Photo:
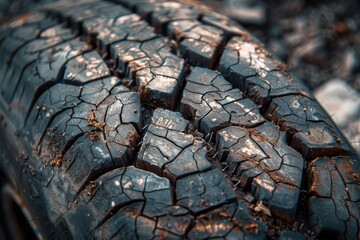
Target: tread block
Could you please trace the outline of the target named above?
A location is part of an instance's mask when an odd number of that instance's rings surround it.
[[[98,33],[96,37],[97,44],[102,52],[109,52],[111,44],[127,39],[134,41],[144,42],[157,36],[156,35],[148,25],[145,21],[141,20],[140,16],[134,14],[130,14],[119,17],[112,23],[107,24],[107,23],[94,23],[92,24],[100,30],[95,30],[88,27],[86,31],[91,34]]]
[[[71,26],[76,29],[80,29],[85,21],[89,20],[90,19],[102,17],[101,18],[115,19],[123,14],[127,14],[128,12],[127,10],[122,7],[118,5],[116,5],[110,2],[102,1],[96,1],[95,3],[90,1],[90,2],[86,4],[79,9],[73,8],[69,11],[66,13],[68,14],[70,23],[74,26]],[[83,12],[80,15],[79,12]]]
[[[25,128],[30,130],[27,134],[29,139],[32,139],[34,145],[37,146],[41,139],[46,129],[50,124],[53,117],[57,114],[62,111],[74,107],[82,102],[77,98],[80,96],[81,91],[80,87],[60,83],[55,85],[42,94],[29,114],[29,116],[25,124]]]
[[[64,191],[67,195],[68,201],[73,201],[75,196],[93,179],[105,172],[120,166],[127,166],[132,163],[130,156],[135,154],[130,149],[124,146],[118,146],[118,152],[122,152],[122,159],[119,153],[117,159],[113,159],[106,145],[103,141],[89,141],[88,136],[82,136],[77,140],[61,159],[61,166],[58,168],[65,173],[61,176],[64,182],[66,182]]]
[[[172,112],[165,110],[156,109],[153,116],[152,123],[149,128],[143,139],[142,146],[138,155],[137,166],[141,168],[155,173],[160,176],[164,176],[170,179],[174,185],[179,178],[192,174],[209,170],[212,166],[206,157],[207,153],[205,145],[202,141],[196,140],[192,135],[184,133],[188,126],[188,121],[182,118],[179,113]]]
[[[351,151],[346,142],[326,114],[318,104],[312,100],[300,95],[293,95],[289,96],[285,96],[273,99],[266,114],[273,122],[280,126],[281,130],[288,132],[288,138],[292,139],[291,145],[303,155],[306,159],[311,160],[317,157],[328,156],[336,156],[346,154]]]
[[[219,208],[215,209],[203,214],[199,215],[197,219],[197,223],[191,230],[188,234],[189,239],[203,239],[220,238],[224,238],[234,228],[237,234],[233,234],[236,236],[236,239],[243,239],[243,234],[240,229],[236,226],[234,227],[234,222],[237,222],[237,218],[235,216],[237,209],[237,203],[227,204]]]
[[[279,96],[292,95],[296,94],[306,96],[311,98],[309,91],[305,85],[301,81],[291,74],[287,72],[277,71],[271,71],[264,74],[257,74],[259,75],[249,77],[245,79],[245,86],[244,88],[247,94],[247,96],[253,100],[260,106],[264,109],[269,106],[272,99]]]
[[[202,9],[201,20],[201,22],[205,22],[204,23],[215,27],[224,31],[227,37],[236,36],[240,36],[244,37],[249,38],[249,33],[240,25],[235,21],[225,16],[215,12],[211,9]]]
[[[187,81],[181,102],[181,110],[183,114],[192,118],[200,131],[206,134],[214,133],[224,127],[231,125],[246,127],[254,127],[264,122],[264,118],[261,116],[257,107],[250,99],[245,98],[240,90],[232,87],[232,85],[228,82],[217,72],[212,70],[196,67],[192,71]]]
[[[36,54],[37,60],[27,67],[18,83],[17,87],[12,99],[13,106],[11,110],[14,115],[19,115],[18,119],[24,119],[29,112],[32,105],[36,103],[37,100],[41,95],[45,89],[50,87],[58,82],[62,79],[61,73],[63,73],[63,69],[67,61],[72,58],[81,54],[89,49],[89,46],[78,39],[72,39]],[[25,123],[18,123],[19,126],[23,126]]]
[[[41,154],[45,157],[52,159],[62,152],[65,146],[66,146],[79,136],[88,132],[90,138],[92,134],[90,134],[92,129],[88,127],[89,120],[89,116],[92,111],[96,111],[96,107],[107,98],[114,85],[120,82],[117,78],[111,77],[89,83],[84,85],[81,90],[81,95],[79,96],[80,102],[74,102],[77,104],[71,104],[65,105],[66,108],[60,113],[54,116],[41,144],[42,151]],[[38,105],[40,112],[43,111],[50,117],[52,117],[51,113],[57,114],[54,110],[49,109],[47,113],[46,112],[48,106],[44,105]],[[95,134],[92,138],[95,140],[99,137]],[[134,118],[134,122],[139,121]],[[102,123],[101,119],[98,120]],[[45,151],[49,151],[46,154]]]
[[[295,219],[299,197],[302,178],[302,173],[304,166],[304,162],[301,155],[288,146],[285,139],[285,133],[279,131],[279,128],[272,123],[267,123],[256,128],[250,129],[246,129],[238,127],[228,127],[221,130],[217,133],[216,142],[219,152],[219,157],[220,161],[225,161],[227,167],[227,172],[238,180],[240,185],[245,191],[250,190],[255,196],[258,202],[262,201],[269,206],[271,213],[290,222]],[[287,199],[285,204],[284,199]]]
[[[156,227],[156,221],[153,220],[142,216],[138,216],[136,220],[136,232],[139,239],[152,239],[154,238],[154,234]]]
[[[105,143],[108,149],[115,167],[128,164],[114,164],[118,161],[128,163],[132,162],[133,154],[133,150],[138,143],[139,139],[138,129],[141,129],[141,109],[140,98],[137,93],[130,92],[124,87],[119,92],[109,96],[109,92],[113,85],[117,83],[116,78],[112,77],[92,82],[84,86],[82,94],[80,94],[80,88],[75,86],[71,86],[80,96],[74,101],[62,95],[51,95],[53,99],[53,104],[50,105],[45,96],[53,91],[60,93],[59,88],[64,88],[64,85],[58,84],[51,88],[44,94],[40,98],[38,103],[39,109],[32,111],[27,124],[35,123],[32,133],[36,140],[34,143],[35,147],[39,144],[39,149],[42,158],[49,159],[61,158],[64,151],[71,146],[76,139],[82,135],[87,135],[89,141],[101,141]],[[91,98],[95,101],[88,103],[82,101]],[[46,126],[50,126],[46,132],[42,132]],[[82,152],[88,150],[81,148]],[[54,103],[60,102],[58,106]],[[44,134],[43,141],[41,134]]]
[[[184,70],[184,60],[172,54],[165,38],[157,38],[145,42],[123,41],[111,46],[112,51],[112,55],[116,59],[118,70],[124,73],[128,78],[136,81],[137,88],[143,99],[150,101],[157,106],[173,109],[176,104],[176,100],[178,96],[179,89],[182,84],[182,78]]]
[[[44,20],[41,18],[32,24],[27,24],[23,26],[14,24],[18,26],[12,28],[13,24],[9,24],[8,31],[10,31],[6,37],[2,41],[0,50],[1,54],[0,53],[1,66],[4,67],[6,62],[10,60],[11,56],[21,47],[30,41],[36,39],[38,35],[41,31],[46,29],[52,26],[58,24],[54,21],[48,20]]]
[[[150,22],[152,26],[156,29],[161,31],[162,33],[166,34],[167,29],[167,24],[172,21],[187,20],[195,20],[198,18],[199,12],[195,9],[189,4],[186,4],[178,2],[156,2],[154,3],[149,3],[139,4],[136,10],[139,15],[144,19]]]
[[[245,85],[245,79],[252,76],[261,75],[266,75],[267,73],[278,69],[278,62],[274,61],[271,57],[270,53],[264,50],[262,46],[255,42],[249,41],[245,38],[237,37],[233,37],[227,44],[221,57],[219,65],[219,71],[235,86],[244,89]]]
[[[212,27],[212,26],[203,24],[198,21],[194,20],[184,20],[180,21],[169,22],[167,30],[168,34],[172,39],[177,41],[179,45],[179,51],[182,57],[187,60],[192,65],[203,67],[207,67],[214,68],[217,63],[217,56],[219,53],[219,49],[224,39],[223,32],[222,30]]]
[[[44,49],[52,46],[74,37],[69,30],[64,28],[59,24],[53,21],[47,20],[35,25],[25,25],[24,27],[20,27],[11,32],[4,40],[0,48],[0,73],[1,78],[0,82],[2,90],[1,93],[6,101],[10,102],[21,76],[27,65],[36,60],[38,56],[38,52]],[[7,91],[3,90],[7,88]]]
[[[360,189],[360,181],[359,174],[360,166],[358,161],[347,157],[335,157],[333,158],[318,158],[312,162],[309,171],[310,196],[308,205],[309,211],[309,221],[315,233],[320,237],[325,237],[355,239],[359,237],[359,227],[354,227],[359,223],[360,217],[360,206],[358,201]]]
[[[167,179],[159,177],[154,174],[130,166],[126,168],[120,168],[119,172],[117,169],[107,173],[95,181],[99,187],[92,198],[88,196],[90,201],[86,205],[92,204],[96,205],[98,201],[102,202],[104,200],[96,198],[96,194],[100,195],[104,194],[114,200],[116,206],[105,206],[102,208],[105,212],[118,205],[122,205],[128,202],[131,202],[135,200],[146,200],[143,212],[146,217],[146,213],[151,214],[149,217],[153,217],[153,215],[162,215],[168,211],[167,207],[169,207],[173,205],[172,193],[169,181]],[[102,181],[102,185],[100,185],[100,181]],[[118,190],[114,192],[114,188]]]
[[[336,208],[332,200],[329,198],[322,199],[314,197],[310,197],[308,201],[309,212],[313,216],[310,216],[310,223],[312,223],[312,227],[315,231],[319,237],[331,238],[340,239],[343,234],[344,234],[346,226],[345,223],[338,218],[335,213]]]
[[[100,50],[105,53],[109,51],[111,44],[121,41],[126,39],[132,41],[144,42],[151,39],[156,37],[157,35],[154,33],[153,28],[149,27],[145,21],[141,20],[140,16],[124,11],[126,12],[119,12],[117,18],[109,19],[102,17],[86,20],[83,25],[84,31],[86,31],[92,41],[95,41]]]
[[[67,224],[70,228],[75,228],[82,232],[83,236],[87,236],[98,226],[102,226],[98,229],[97,234],[120,234],[117,236],[124,236],[121,231],[115,233],[115,228],[119,225],[112,226],[113,221],[134,227],[130,232],[134,233],[136,219],[141,211],[144,217],[154,218],[163,215],[168,212],[173,203],[171,186],[167,179],[159,177],[154,174],[130,166],[130,167],[115,169],[103,175],[93,182],[90,190],[85,189],[80,196],[81,201],[78,207],[68,213],[65,217]],[[134,204],[136,206],[134,211],[122,211],[124,207],[133,208]],[[145,225],[144,228],[150,227]]]
[[[309,127],[309,132],[299,132],[294,135],[291,142],[291,146],[292,146],[301,153],[303,154],[304,158],[309,159],[314,159],[317,157],[327,156],[329,157],[333,156],[346,155],[351,151],[341,139],[337,132],[332,131],[332,127],[322,123],[323,124],[311,124]]]
[[[247,227],[248,226],[254,226],[258,227],[258,233],[253,235],[254,238],[259,239],[264,239],[262,231],[266,231],[261,225],[256,222],[250,214],[248,210],[248,205],[244,201],[240,201],[229,204],[225,204],[220,207],[199,215],[196,220],[197,220],[196,225],[189,231],[188,236],[191,239],[210,239],[214,238],[233,239],[249,239],[246,237],[249,233]]]
[[[157,229],[162,229],[175,235],[184,238],[186,233],[190,226],[194,222],[194,218],[190,215],[177,216],[165,215],[167,216],[163,216],[159,217],[157,224]]]
[[[137,232],[145,233],[144,229],[145,230],[150,230],[146,235],[140,235],[143,237],[150,237],[152,232],[154,228],[150,219],[142,218],[139,216],[144,203],[138,202],[127,205],[122,208],[103,224],[100,228],[96,230],[94,235],[96,239],[137,239]],[[142,223],[140,226],[139,222]]]
[[[82,84],[101,78],[107,77],[110,75],[110,71],[103,60],[96,51],[91,51],[78,56],[68,61],[65,67],[66,69],[64,75],[64,82],[69,83],[78,83]]]
[[[120,25],[117,23],[125,24],[125,25],[120,27],[123,29],[126,25],[126,23],[123,17],[127,16],[133,13],[127,9],[123,7],[118,5],[111,4],[102,8],[100,11],[96,8],[90,9],[85,9],[81,11],[86,12],[92,11],[93,17],[82,20],[82,29],[90,40],[91,41],[95,40],[98,34],[105,32],[103,31],[108,31],[115,28],[113,27]]]
[[[307,96],[308,89],[305,86],[300,80],[289,74],[285,64],[275,59],[269,52],[264,49],[262,45],[245,35],[242,37],[233,37],[226,46],[222,55],[218,69],[225,77],[229,81],[235,86],[240,88],[247,93],[247,95],[259,105],[265,108],[267,107],[273,97],[291,94],[303,94]]]
[[[236,198],[236,195],[218,168],[210,171],[203,173],[194,174],[183,178],[177,181],[176,188],[177,196],[177,204],[184,207],[188,208],[191,212],[196,213],[200,213],[216,207],[221,205],[221,204],[233,202]]]
[[[156,126],[162,127],[167,129],[182,132],[186,132],[188,129],[189,125],[189,121],[183,118],[182,115],[178,112],[174,112],[158,108],[154,111],[152,118],[152,124]]]
[[[85,187],[91,181],[107,171],[116,168],[130,165],[134,162],[135,152],[134,150],[139,142],[139,136],[138,129],[141,129],[141,123],[140,96],[136,93],[130,92],[125,88],[113,95],[109,95],[114,77],[105,80],[92,82],[84,86],[83,91],[84,95],[80,95],[79,99],[91,96],[97,100],[92,103],[81,102],[77,106],[73,105],[57,114],[55,109],[50,109],[48,113],[53,112],[56,116],[52,121],[50,116],[46,117],[45,122],[41,119],[36,119],[37,126],[43,126],[40,124],[51,124],[44,136],[43,140],[39,144],[38,150],[40,159],[43,159],[45,169],[43,179],[44,184],[48,184],[50,178],[54,173],[56,166],[60,176],[52,178],[51,184],[64,183],[64,192],[68,201],[72,201]]]

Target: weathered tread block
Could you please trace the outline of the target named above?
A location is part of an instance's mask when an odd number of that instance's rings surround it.
[[[12,99],[13,106],[11,110],[14,115],[23,116],[17,119],[24,119],[29,113],[30,109],[36,102],[46,88],[48,88],[57,83],[63,81],[65,66],[68,60],[80,55],[90,49],[90,46],[82,42],[77,37],[76,39],[72,39],[63,43],[38,53],[36,61],[31,64],[24,70],[24,74],[19,81],[15,92]],[[18,125],[23,126],[25,122],[19,122]]]
[[[202,24],[201,22],[194,20],[184,20],[182,21],[176,21],[168,23],[167,32],[169,37],[175,40],[179,45],[178,50],[181,56],[185,59],[192,65],[203,67],[215,68],[217,64],[217,60],[220,53],[219,49],[220,49],[223,43],[224,39],[224,34],[222,30],[213,27],[209,25]]]
[[[167,33],[167,24],[172,21],[189,20],[196,20],[199,16],[199,12],[191,5],[178,2],[173,2],[167,1],[169,2],[142,3],[137,5],[136,11],[140,16],[151,24],[156,30],[161,32],[166,35]]]
[[[140,98],[137,93],[129,92],[124,86],[121,90],[110,95],[111,87],[115,80],[110,78],[97,82],[93,82],[83,87],[83,93],[79,98],[81,102],[69,107],[66,111],[62,110],[58,115],[55,109],[49,109],[45,115],[51,113],[56,114],[56,118],[44,117],[47,122],[43,123],[39,118],[36,123],[35,127],[42,126],[50,123],[50,125],[43,138],[39,137],[38,148],[39,158],[43,160],[44,169],[42,179],[43,183],[55,185],[60,182],[65,183],[64,193],[67,200],[72,202],[74,198],[91,180],[112,169],[133,164],[135,155],[135,149],[139,141],[139,136],[138,129],[141,129],[141,119]],[[98,101],[96,102],[82,102],[88,98]],[[58,175],[54,178],[54,167],[58,169]],[[44,114],[40,113],[38,117]]]
[[[201,22],[206,23],[204,24],[210,25],[222,30],[228,38],[235,36],[249,38],[250,34],[241,26],[235,21],[227,17],[217,13],[212,10],[202,6],[200,14],[200,18]],[[255,43],[258,40],[254,39]]]
[[[202,132],[206,134],[215,133],[220,129],[232,125],[244,127],[255,127],[265,122],[264,118],[260,115],[257,105],[249,99],[244,97],[241,91],[237,88],[233,88],[231,84],[224,79],[218,72],[200,67],[195,67],[188,78],[183,94],[181,102],[181,110],[184,115],[193,119],[197,128]]]
[[[79,86],[73,86],[60,83],[52,87],[42,94],[31,111],[25,125],[25,128],[30,129],[24,134],[28,135],[29,140],[36,146],[37,146],[41,139],[44,133],[51,122],[52,118],[56,116],[55,114],[57,114],[62,111],[73,107],[77,105],[81,102],[78,98],[80,94],[81,90]]]
[[[185,69],[184,60],[171,53],[171,50],[165,38],[160,37],[144,42],[126,41],[120,42],[111,46],[111,54],[115,59],[116,65],[119,71],[123,73],[131,79],[136,81],[137,88],[143,98],[160,107],[174,109],[179,92],[179,90],[183,80],[183,76]]]
[[[302,83],[300,80],[294,78],[287,70],[285,64],[277,60],[258,43],[248,36],[244,36],[242,37],[233,37],[227,44],[221,57],[218,69],[224,76],[227,80],[244,91],[248,97],[254,100],[259,106],[266,108],[273,97],[292,94],[302,94],[307,96],[309,91]]]
[[[156,222],[150,219],[140,216],[139,216],[144,205],[144,203],[140,202],[135,202],[127,205],[119,209],[121,212],[121,214],[116,214],[106,221],[94,234],[96,238],[101,239],[140,239],[141,235],[141,239],[152,239],[154,236],[153,231],[155,230]],[[143,233],[139,236],[138,236],[137,232]]]
[[[68,61],[65,67],[66,68],[63,81],[66,83],[76,84],[80,84],[89,82],[97,79],[104,78],[110,76],[110,71],[105,63],[96,51],[91,51],[78,56]]]
[[[38,52],[46,48],[59,43],[63,41],[74,37],[68,29],[61,28],[61,26],[52,20],[45,20],[47,21],[42,21],[37,24],[32,24],[17,28],[5,38],[0,49],[0,59],[1,83],[2,90],[1,93],[6,101],[10,102],[16,87],[23,72],[26,66],[38,58]]]
[[[357,160],[346,157],[336,157],[332,158],[318,158],[312,162],[308,171],[309,177],[309,184],[310,196],[308,202],[310,224],[311,224],[317,236],[325,238],[348,239],[356,239],[360,238],[360,207],[359,203],[360,199],[360,179],[359,174],[360,170],[360,166]]]
[[[273,99],[266,113],[267,117],[280,126],[281,130],[286,131],[290,140],[291,138],[291,146],[300,152],[306,159],[311,160],[315,159],[317,157],[329,157],[349,154],[351,150],[347,144],[346,141],[338,131],[322,108],[314,101],[306,97],[299,95],[293,95],[289,96],[284,96]]]
[[[1,66],[2,68],[7,65],[3,64],[10,61],[15,51],[22,46],[33,39],[35,39],[41,29],[46,29],[46,28],[56,24],[56,22],[48,19],[45,20],[45,15],[41,14],[37,14],[34,16],[30,15],[29,17],[25,17],[23,21],[20,20],[12,22],[5,26],[2,26],[1,30],[2,34],[1,47],[1,56],[0,54]]]
[[[178,180],[176,186],[176,195],[177,199],[176,200],[178,205],[188,208],[191,212],[196,213],[200,213],[216,207],[222,204],[226,203],[230,203],[236,200],[236,195],[227,182],[222,174],[219,169],[215,169],[210,171],[191,175]]]
[[[100,57],[96,52],[90,52],[78,57],[67,62],[64,67],[65,69],[62,76],[58,76],[57,80],[61,83],[56,85],[45,92],[38,98],[33,110],[28,115],[26,126],[33,132],[30,136],[34,137],[38,141],[45,130],[49,125],[50,121],[53,117],[54,113],[56,115],[62,110],[70,107],[75,106],[81,102],[78,98],[81,94],[82,87],[64,84],[62,82],[68,83],[75,82],[79,85],[101,78],[106,78],[109,74],[109,70]],[[111,82],[111,77],[107,80]],[[71,52],[72,48],[67,50]],[[87,61],[91,61],[90,65]],[[34,136],[39,135],[39,138]],[[64,60],[62,57],[60,60]]]
[[[126,232],[118,232],[119,225],[112,226],[120,219],[128,217],[136,218],[140,212],[150,219],[167,213],[173,204],[172,190],[169,182],[167,179],[159,177],[154,174],[132,167],[114,169],[94,181],[91,196],[84,190],[81,196],[83,198],[75,210],[68,213],[65,217],[68,227],[77,230],[72,232],[82,233],[78,236],[85,236],[90,237],[93,230],[98,237],[119,234],[118,236],[127,237]],[[129,217],[126,211],[122,211],[122,207],[129,207],[134,206],[134,201],[140,204],[135,204],[137,211],[133,211]],[[142,232],[142,227],[147,228],[147,225],[141,226],[137,231]],[[114,218],[111,222],[107,221]],[[136,219],[128,219],[129,221]]]
[[[34,142],[35,147],[41,142],[42,149],[54,153],[49,157],[55,157],[53,154],[62,152],[61,143],[65,140],[64,146],[73,138],[81,134],[88,133],[90,139],[92,132],[104,133],[110,142],[118,140],[118,136],[123,136],[124,146],[137,144],[133,142],[135,136],[127,135],[127,131],[123,132],[120,130],[132,129],[131,131],[137,134],[137,129],[141,129],[141,112],[140,99],[137,93],[130,92],[124,87],[111,94],[112,84],[117,83],[115,77],[97,81],[84,86],[81,95],[77,97],[78,101],[68,103],[68,106],[64,109],[55,109],[55,104],[50,108],[46,108],[47,105],[43,105],[33,114],[37,116],[35,123],[39,122],[39,126],[50,124],[43,141]],[[64,86],[59,84],[50,89]],[[72,87],[72,89],[81,89],[78,87]],[[52,151],[51,146],[57,147]],[[94,136],[94,140],[99,137]]]
[[[234,203],[226,204],[220,207],[207,212],[202,214],[197,217],[197,224],[191,229],[187,235],[189,239],[209,239],[213,238],[230,239],[266,239],[263,227],[259,225],[251,218],[249,213],[247,204],[243,201],[239,201],[238,203]],[[255,235],[247,231],[246,227],[251,225],[255,225],[259,231]]]
[[[210,170],[213,167],[207,159],[207,151],[204,142],[195,139],[194,136],[185,133],[188,127],[189,122],[182,118],[179,113],[171,112],[166,110],[156,109],[153,116],[152,123],[149,127],[147,133],[145,134],[136,165],[141,168],[155,173],[160,176],[168,177],[175,186],[177,180],[185,176],[196,173]]]
[[[272,123],[267,123],[253,129],[246,129],[238,127],[230,127],[220,130],[217,134],[216,144],[219,151],[219,159],[227,164],[226,170],[233,178],[238,180],[237,186],[241,187],[243,191],[251,191],[258,202],[262,202],[268,206],[273,215],[291,222],[295,219],[299,197],[304,165],[303,159],[299,153],[295,151],[286,144],[285,133],[279,131],[279,128]]]

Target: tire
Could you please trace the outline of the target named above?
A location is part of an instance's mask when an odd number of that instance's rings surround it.
[[[21,201],[21,206],[30,218],[30,227],[40,239],[128,239],[179,238],[202,239],[215,238],[238,239],[304,239],[311,238],[360,239],[360,171],[359,158],[330,118],[303,83],[289,72],[287,65],[283,63],[245,30],[227,18],[191,1],[170,2],[143,0],[127,0],[111,1],[81,0],[55,2],[6,24],[0,28],[0,126],[1,171],[11,187]]]

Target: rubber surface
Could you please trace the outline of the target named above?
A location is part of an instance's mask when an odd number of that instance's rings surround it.
[[[0,27],[1,153],[1,168],[23,196],[42,230],[43,237],[49,239],[127,239],[180,238],[201,239],[216,238],[239,239],[262,239],[269,238],[292,239],[320,238],[353,239],[360,238],[360,166],[358,157],[334,124],[301,81],[290,73],[287,66],[281,62],[240,26],[228,19],[190,1],[119,0],[113,1],[82,0],[55,2]]]

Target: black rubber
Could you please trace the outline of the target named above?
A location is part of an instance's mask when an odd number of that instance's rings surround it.
[[[245,30],[227,18],[191,1],[129,0],[107,1],[89,0],[69,1],[52,3],[35,12],[21,17],[0,27],[0,135],[0,170],[16,189],[33,218],[32,227],[38,229],[36,235],[46,239],[130,239],[179,238],[202,239],[216,238],[239,239],[304,239],[311,238],[360,239],[360,165],[358,156],[303,83],[288,71],[288,67],[269,52]]]

